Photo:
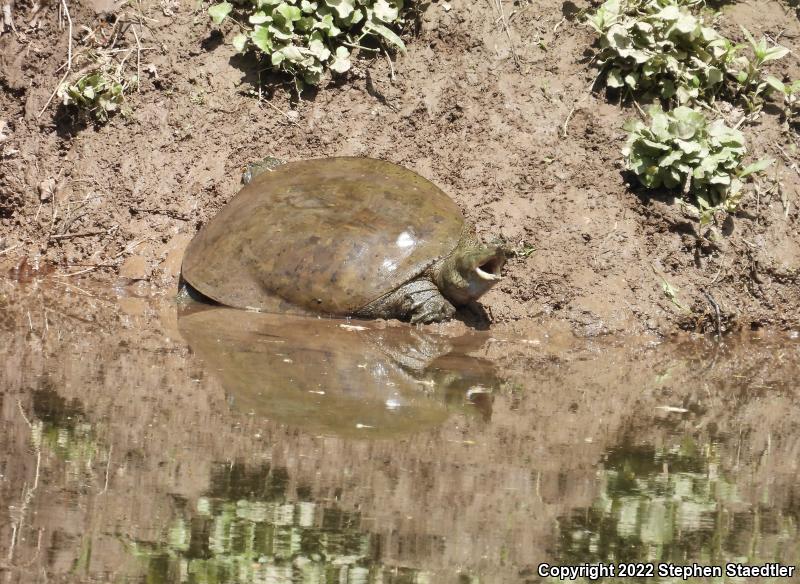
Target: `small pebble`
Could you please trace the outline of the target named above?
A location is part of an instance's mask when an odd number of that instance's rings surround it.
[[[47,202],[51,200],[55,191],[56,187],[56,182],[54,178],[49,178],[39,183],[38,188],[40,202]]]

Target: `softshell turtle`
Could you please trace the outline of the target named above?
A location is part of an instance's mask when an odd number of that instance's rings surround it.
[[[315,313],[368,318],[393,318],[429,323],[452,317],[456,306],[470,304],[497,283],[506,258],[503,247],[481,243],[455,203],[442,190],[414,172],[389,162],[366,158],[344,157],[309,160],[276,165],[258,174],[225,207],[199,231],[187,248],[182,267],[183,280],[199,293],[223,305],[267,312]]]

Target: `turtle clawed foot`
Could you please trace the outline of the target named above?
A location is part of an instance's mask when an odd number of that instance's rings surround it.
[[[410,321],[413,324],[428,324],[448,320],[454,316],[456,311],[454,307],[442,297],[434,297],[421,305],[412,313]]]

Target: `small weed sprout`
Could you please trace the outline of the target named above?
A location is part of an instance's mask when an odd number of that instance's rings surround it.
[[[669,299],[676,307],[683,311],[689,312],[689,310],[682,304],[678,298],[678,289],[671,284],[662,276],[662,290],[664,293],[665,297]]]
[[[636,119],[625,126],[629,133],[628,143],[623,150],[627,166],[647,188],[679,189],[686,195],[690,194],[694,199],[702,224],[710,222],[715,212],[721,210],[733,213],[742,197],[742,179],[754,173],[762,171],[774,161],[763,160],[742,168],[742,161],[746,153],[744,137],[741,131],[727,126],[722,119],[709,123],[703,114],[687,106],[680,106],[669,112],[656,105],[649,109],[650,125]]]
[[[785,83],[773,76],[767,76],[766,81],[767,85],[773,90],[777,91],[781,96],[783,100],[784,115],[787,127],[792,124],[800,123],[800,79],[790,83]]]
[[[96,121],[103,123],[107,121],[111,115],[120,110],[125,98],[125,94],[129,87],[136,85],[138,81],[135,75],[125,78],[120,65],[116,65],[112,60],[98,57],[93,59],[93,63],[77,72],[73,79],[65,81],[57,90],[57,95],[65,106],[72,107],[92,116]]]
[[[265,54],[269,59],[273,69],[287,73],[294,78],[299,92],[306,85],[319,86],[327,73],[343,74],[351,68],[351,49],[381,50],[387,46],[405,52],[405,45],[395,30],[405,23],[408,0],[245,0],[235,5],[225,1],[210,6],[209,13],[213,21],[219,24],[233,13],[240,30],[232,40],[233,47],[243,53],[251,50]],[[364,39],[371,39],[380,45],[382,49],[363,47]]]
[[[748,110],[752,112],[760,110],[763,102],[762,95],[771,85],[763,73],[763,67],[765,63],[783,58],[790,50],[779,45],[768,47],[766,37],[762,37],[757,43],[747,28],[741,27],[742,31],[747,39],[753,53],[753,59],[742,56],[736,57],[732,63],[739,70],[733,70],[732,74],[740,85],[739,92]]]

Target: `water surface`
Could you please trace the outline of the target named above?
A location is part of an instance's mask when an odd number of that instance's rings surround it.
[[[478,332],[455,326],[414,328],[407,325],[279,317],[213,308],[178,312],[170,300],[124,297],[66,283],[35,283],[24,288],[5,283],[0,296],[0,355],[0,579],[7,582],[519,583],[554,580],[539,575],[539,565],[633,562],[721,565],[728,563],[797,565],[800,560],[798,462],[800,443],[798,387],[800,340],[788,333],[712,340],[683,338],[656,344],[649,340],[577,340],[554,325]],[[798,580],[761,578],[757,582]]]

